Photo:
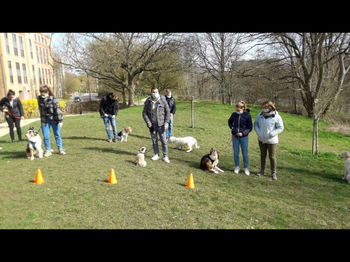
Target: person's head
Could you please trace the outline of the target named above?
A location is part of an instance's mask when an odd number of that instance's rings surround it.
[[[114,93],[109,93],[109,95],[110,99],[114,100],[118,100],[118,96]]]
[[[276,108],[273,102],[269,101],[265,101],[265,102],[261,104],[261,106],[264,112],[276,111]]]
[[[169,98],[171,98],[172,95],[171,90],[167,89],[165,91],[165,95]]]
[[[15,91],[14,91],[11,89],[10,89],[7,94],[7,98],[10,100],[13,100],[15,97]]]
[[[54,96],[53,92],[51,90],[47,85],[42,85],[44,86],[40,86],[39,91],[41,96]]]
[[[241,113],[245,112],[247,108],[246,105],[247,104],[243,101],[239,101],[236,105],[236,112]]]
[[[151,93],[152,99],[156,100],[157,99],[159,98],[159,91],[157,87],[152,87],[151,89]]]

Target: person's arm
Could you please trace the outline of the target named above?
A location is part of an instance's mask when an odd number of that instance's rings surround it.
[[[142,114],[143,118],[145,122],[149,128],[152,126],[150,119],[147,114],[147,107],[149,103],[149,101],[147,98],[145,102],[144,101],[144,106]]]
[[[24,118],[24,111],[23,106],[19,98],[17,101],[17,103],[19,110],[21,119],[22,118]]]
[[[55,117],[58,122],[58,123],[62,123],[63,121],[63,114],[60,108],[59,102],[55,97],[53,100],[55,111],[53,112],[57,115]]]
[[[247,126],[248,127],[243,130],[242,131],[243,135],[246,136],[252,131],[252,119],[250,114],[248,114],[247,117],[248,117],[247,121],[248,121]]]
[[[173,97],[174,105],[173,103],[173,107],[171,111],[172,114],[175,115],[176,109],[176,101]]]
[[[5,102],[4,103],[4,99],[3,97],[0,101],[0,111],[3,111],[3,107]]]
[[[105,112],[103,108],[104,104],[104,102],[105,98],[103,97],[100,102],[99,109],[99,110],[101,117],[105,116],[106,113]]]
[[[274,130],[271,131],[269,135],[270,137],[270,138],[278,135],[283,132],[284,128],[284,126],[282,118],[278,115],[276,121]]]
[[[259,113],[254,122],[254,128],[259,138],[260,136],[261,138],[261,130],[259,124],[259,119],[260,115]]]
[[[233,120],[234,114],[231,114],[230,118],[228,120],[228,125],[231,130],[232,130],[233,126]]]
[[[169,128],[168,127],[168,123],[170,119],[170,109],[168,104],[165,98],[164,98],[163,102],[164,104],[165,118],[164,122],[165,121],[164,123],[166,128],[165,129]]]

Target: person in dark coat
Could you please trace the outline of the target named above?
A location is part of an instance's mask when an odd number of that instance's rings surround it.
[[[174,117],[176,110],[176,101],[174,97],[172,95],[171,90],[167,89],[165,92],[165,97],[167,102],[169,106],[170,112],[170,118],[168,122],[168,128],[166,131],[166,137],[168,141],[171,136],[172,136],[173,132],[173,125]]]
[[[233,112],[231,116],[228,121],[228,125],[231,129],[233,149],[234,153],[234,157],[235,167],[234,171],[237,175],[240,171],[239,160],[239,152],[241,147],[243,157],[244,167],[244,173],[249,176],[250,174],[248,167],[249,163],[248,156],[248,136],[252,129],[252,119],[250,114],[250,110],[246,106],[245,102],[241,101],[236,105],[236,112]]]
[[[7,94],[7,96],[3,98],[0,102],[0,110],[4,112],[5,114],[5,118],[8,124],[10,133],[11,141],[13,144],[14,140],[14,126],[16,127],[18,138],[20,142],[22,139],[22,135],[20,123],[21,120],[24,119],[24,112],[22,104],[20,100],[20,99],[15,97],[15,91],[14,91],[10,89]]]
[[[106,128],[106,132],[108,137],[107,141],[110,142],[117,142],[119,138],[117,130],[116,119],[115,117],[117,116],[119,109],[119,103],[117,95],[113,93],[108,93],[106,96],[101,99],[99,109],[100,115],[104,122]],[[113,134],[114,137],[112,141],[112,133],[110,129],[110,126],[112,126]]]

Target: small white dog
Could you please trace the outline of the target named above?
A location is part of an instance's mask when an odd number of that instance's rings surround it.
[[[197,143],[197,140],[193,137],[190,136],[186,137],[179,138],[172,136],[169,139],[169,140],[171,143],[175,143],[177,148],[180,149],[184,148],[186,151],[187,152],[191,152],[193,149],[194,146],[196,149],[200,148]]]
[[[343,179],[344,180],[346,180],[349,184],[350,182],[350,152],[346,151],[339,155],[339,157],[343,158],[344,160],[345,158],[345,164],[344,169],[345,173]]]
[[[26,137],[28,141],[26,152],[27,158],[31,160],[34,160],[34,156],[37,154],[39,158],[43,158],[42,140],[40,136],[38,131],[34,130],[34,128],[32,127],[27,131],[26,136]]]
[[[147,166],[147,162],[145,160],[145,155],[147,151],[146,147],[141,147],[138,151],[138,153],[136,157],[136,166],[146,167]]]
[[[132,131],[132,128],[130,127],[125,127],[123,130],[118,133],[118,135],[120,138],[120,142],[127,142],[127,140],[129,133],[133,132]]]

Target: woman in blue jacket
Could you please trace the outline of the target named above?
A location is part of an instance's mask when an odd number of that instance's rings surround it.
[[[241,101],[236,105],[236,112],[233,112],[231,116],[228,121],[228,124],[231,130],[232,136],[232,140],[235,166],[234,173],[238,174],[240,170],[239,159],[239,152],[241,147],[243,157],[244,167],[244,173],[247,175],[251,175],[248,168],[249,164],[248,155],[248,136],[252,129],[252,120],[249,109],[247,109],[245,102]]]

